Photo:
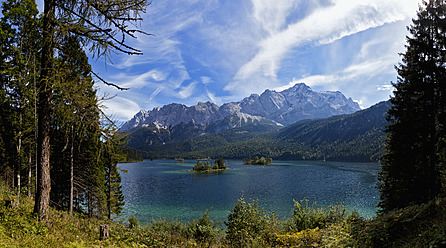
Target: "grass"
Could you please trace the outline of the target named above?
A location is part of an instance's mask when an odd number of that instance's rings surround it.
[[[206,211],[201,218],[186,223],[162,219],[153,221],[147,225],[140,225],[135,218],[129,218],[130,226],[102,219],[92,218],[76,213],[72,217],[67,212],[50,209],[49,222],[38,222],[32,212],[34,203],[25,197],[20,198],[20,207],[4,207],[5,200],[15,198],[4,187],[0,192],[0,247],[170,247],[433,247],[446,247],[446,199],[440,199],[424,204],[393,211],[370,220],[361,219],[356,213],[348,212],[341,204],[325,207],[319,206],[306,200],[295,203],[291,216],[280,221],[273,213],[265,213],[259,208],[256,201],[246,201],[242,197],[231,211],[225,224],[227,228],[223,229],[214,223],[210,216],[210,212]],[[101,224],[110,224],[110,238],[106,240],[99,240],[99,228]]]

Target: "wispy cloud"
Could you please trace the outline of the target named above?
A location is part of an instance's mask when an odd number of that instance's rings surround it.
[[[225,89],[231,91],[240,90],[240,81],[242,81],[247,89],[252,88],[254,84],[258,84],[249,79],[259,77],[267,78],[271,82],[276,81],[278,71],[281,67],[281,63],[290,51],[298,47],[309,45],[315,46],[323,44],[328,44],[347,36],[366,30],[386,24],[402,20],[413,15],[405,5],[409,4],[416,6],[417,1],[413,0],[408,2],[380,0],[364,0],[360,1],[338,0],[333,2],[330,6],[318,9],[301,20],[286,26],[282,29],[280,29],[282,21],[273,16],[271,17],[273,23],[277,23],[273,27],[261,18],[260,21],[264,27],[270,34],[258,42],[258,52],[245,64],[240,68],[234,77],[234,81],[227,85]],[[252,0],[255,3],[259,2]]]
[[[178,92],[179,97],[183,99],[188,98],[192,95],[198,82],[195,81],[186,86],[181,87],[179,93]]]
[[[122,97],[116,96],[110,100],[106,101],[104,105],[105,109],[104,110],[107,114],[112,116],[113,118],[117,118],[119,122],[120,121],[123,121],[131,119],[135,113],[142,109],[141,108],[137,102]]]
[[[144,56],[117,56],[109,71],[100,73],[103,77],[117,84],[132,89],[125,92],[109,89],[102,90],[131,101],[124,104],[128,109],[122,108],[122,112],[130,112],[137,107],[130,102],[147,109],[174,102],[190,105],[209,100],[218,104],[230,101],[237,101],[252,93],[262,93],[266,88],[279,90],[289,87],[298,82],[304,82],[319,90],[339,90],[366,106],[378,99],[388,98],[389,91],[384,90],[395,73],[394,66],[399,60],[398,52],[403,52],[405,27],[416,12],[418,0],[259,0],[222,1],[212,0],[173,0],[167,1],[155,0],[149,8],[142,24],[143,29],[155,36],[140,36],[130,44],[143,50]],[[118,109],[117,103],[123,101],[117,98],[112,108]]]
[[[393,91],[393,89],[394,89],[392,85],[388,84],[383,84],[385,85],[377,85],[376,87],[378,91]]]
[[[155,81],[160,82],[158,81],[163,81],[167,78],[168,74],[167,76],[164,72],[154,69],[156,70],[151,70],[142,74],[134,75],[130,75],[122,73],[119,74],[114,76],[115,80],[121,82],[120,85],[123,87],[138,89],[146,86],[151,83]]]
[[[213,82],[213,81],[210,77],[204,76],[202,76],[201,79],[202,83],[206,85]]]

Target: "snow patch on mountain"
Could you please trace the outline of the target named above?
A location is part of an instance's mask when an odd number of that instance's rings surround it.
[[[274,121],[278,125],[289,125],[301,120],[305,119],[326,118],[334,115],[349,114],[360,110],[359,105],[350,98],[347,99],[340,91],[331,91],[315,92],[308,86],[303,83],[299,83],[288,89],[278,92],[271,90],[264,91],[261,95],[253,94],[238,102],[234,102],[226,103],[221,106],[210,102],[200,102],[196,105],[190,106],[174,103],[160,107],[155,108],[149,111],[142,110],[120,128],[120,131],[126,132],[136,127],[146,125],[160,128],[172,127],[182,123],[187,124],[192,122],[196,125],[205,125],[222,120],[228,116],[237,115],[241,121],[247,122],[256,120],[259,121],[264,118]]]

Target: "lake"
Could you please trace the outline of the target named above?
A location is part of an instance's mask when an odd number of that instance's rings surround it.
[[[187,160],[183,163],[173,160],[146,160],[138,163],[123,163],[118,165],[129,172],[121,173],[123,190],[126,202],[121,217],[115,219],[127,222],[128,218],[133,215],[142,223],[149,223],[153,218],[177,219],[181,221],[189,221],[195,218],[200,218],[207,209],[211,210],[211,218],[224,221],[242,194],[246,200],[253,199],[258,201],[259,205],[266,212],[274,211],[279,217],[290,217],[293,206],[293,200],[302,200],[306,198],[311,202],[315,201],[322,205],[334,204],[342,202],[350,208],[355,210],[365,217],[372,217],[376,214],[379,192],[376,186],[378,172],[381,164],[372,163],[317,162],[313,161],[273,161],[273,166],[243,165],[243,161],[231,160],[226,161],[230,169],[222,172],[202,173],[188,172],[197,161]]]

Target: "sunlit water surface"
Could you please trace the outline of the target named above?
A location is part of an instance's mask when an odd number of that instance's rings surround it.
[[[223,172],[203,173],[194,173],[189,171],[197,161],[186,161],[182,164],[174,160],[144,160],[143,162],[119,164],[119,167],[129,172],[121,173],[123,190],[126,203],[121,216],[115,219],[126,222],[130,216],[134,215],[141,223],[148,223],[153,219],[177,219],[181,221],[187,221],[201,217],[207,209],[211,210],[210,214],[213,219],[224,221],[240,197],[257,200],[260,206],[266,212],[272,211],[282,218],[290,217],[293,206],[293,200],[308,199],[322,205],[334,204],[342,202],[351,209],[355,210],[365,217],[371,217],[375,216],[379,193],[376,187],[378,173],[381,165],[374,163],[313,162],[303,161],[273,161],[273,166],[263,166],[243,165],[242,161],[231,160],[227,161],[230,169]]]

